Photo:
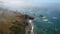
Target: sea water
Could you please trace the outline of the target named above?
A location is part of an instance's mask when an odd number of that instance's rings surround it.
[[[34,25],[33,28],[34,26],[33,33],[36,34],[60,34],[60,10],[52,9],[40,8],[30,8],[33,9],[25,13],[27,14],[33,17],[34,17],[34,19],[32,23]],[[42,19],[40,15],[44,16],[43,17]]]

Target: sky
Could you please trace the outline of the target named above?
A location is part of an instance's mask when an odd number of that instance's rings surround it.
[[[44,3],[60,3],[60,0],[0,0],[1,1],[6,4],[18,4],[23,6],[24,5],[36,5],[39,4],[37,5]]]
[[[56,5],[60,6],[60,0],[0,0],[0,6],[3,7],[7,7],[14,8],[18,8],[24,6],[40,6],[42,7],[45,6],[43,7],[48,6],[58,6]]]
[[[28,0],[30,2],[41,3],[51,3],[52,1],[52,3],[56,2],[60,2],[60,0]],[[27,1],[27,0],[26,0],[26,1]]]

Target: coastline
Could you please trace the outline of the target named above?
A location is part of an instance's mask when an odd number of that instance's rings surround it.
[[[28,23],[32,25],[30,25],[31,27],[31,34],[35,34],[34,33],[33,31],[34,27],[32,23],[32,19],[31,22]]]
[[[32,23],[31,22],[32,26],[31,24],[32,27],[32,31],[31,29],[32,34],[34,34],[33,29],[34,31],[34,27]]]
[[[30,25],[26,26],[25,31],[26,29],[26,34],[34,34],[33,30],[34,28],[33,24],[32,23],[32,22],[27,23]]]
[[[26,19],[27,17],[26,21],[26,25],[25,29],[26,33],[24,34],[34,34],[33,31],[34,27],[32,23],[32,19],[33,21],[32,17],[28,16],[25,16]]]

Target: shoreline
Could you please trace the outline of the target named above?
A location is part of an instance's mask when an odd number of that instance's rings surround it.
[[[31,34],[35,34],[34,33],[33,31],[34,27],[32,23],[32,19],[31,22],[29,22],[31,25]]]
[[[26,26],[25,31],[26,29],[26,33],[24,34],[34,34],[33,30],[34,28],[33,23],[32,25],[32,20],[29,20],[28,24],[30,25]]]
[[[31,25],[32,27],[32,31],[31,29],[32,34],[34,34],[33,29],[34,31],[34,27],[35,26]],[[31,24],[32,24],[32,23],[31,22]]]

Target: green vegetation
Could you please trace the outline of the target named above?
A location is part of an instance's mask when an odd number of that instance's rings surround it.
[[[0,7],[1,11],[0,9],[0,34],[25,34],[25,23],[24,14],[18,13],[17,12],[5,9],[1,9]]]
[[[22,26],[19,22],[15,22],[10,28],[11,33],[16,34],[21,34],[21,26]]]

